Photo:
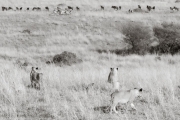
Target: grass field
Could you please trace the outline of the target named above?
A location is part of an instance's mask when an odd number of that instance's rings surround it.
[[[55,5],[60,3],[58,0],[40,0],[34,1],[24,0],[8,1],[0,1],[1,6],[10,6],[14,7],[19,6],[28,7],[39,6],[41,7],[50,6],[50,12],[44,11],[39,12],[27,11],[10,11],[4,12],[0,11],[0,93],[0,119],[15,120],[37,120],[42,119],[49,120],[53,119],[60,120],[111,120],[115,119],[126,120],[180,120],[180,55],[162,55],[161,60],[155,61],[156,55],[146,55],[142,56],[136,55],[120,56],[110,53],[98,53],[96,49],[102,49],[109,50],[126,48],[127,44],[124,41],[124,36],[120,29],[129,22],[139,22],[148,26],[151,28],[155,26],[160,26],[164,23],[168,23],[179,24],[180,16],[179,12],[170,12],[169,7],[174,6],[180,7],[180,3],[176,3],[172,0],[157,1],[143,0],[114,0],[110,1],[104,0],[93,1],[87,0],[61,1],[61,3],[65,3],[74,7],[78,6],[82,9],[79,11],[73,11],[71,15],[53,16],[49,16]],[[129,107],[127,112],[125,112],[125,105],[119,105],[118,110],[119,114],[114,114],[110,115],[106,110],[110,104],[110,94],[113,92],[112,87],[107,81],[108,75],[110,71],[110,67],[119,67],[118,76],[121,87],[129,89],[142,87],[145,91],[142,95],[142,98],[138,98],[134,103],[138,111],[134,111]],[[52,60],[54,55],[62,53],[64,51],[74,52],[84,62],[70,66],[60,67],[52,64],[48,66],[45,61]],[[42,86],[40,91],[30,88],[30,73],[32,65],[40,67],[43,74]],[[137,8],[138,4],[142,5],[142,8],[146,10],[146,4],[156,6],[156,10],[149,13],[135,13],[129,14],[127,10]],[[122,5],[122,11],[115,11],[109,8],[112,5],[118,5]],[[87,93],[85,89],[89,83],[96,83]],[[105,11],[100,11],[100,5],[105,5]],[[20,66],[26,62],[28,66]],[[23,30],[29,30],[29,33]]]

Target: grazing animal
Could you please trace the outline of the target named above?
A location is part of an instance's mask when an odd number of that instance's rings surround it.
[[[32,11],[33,9],[33,11],[37,9],[36,7],[33,7]]]
[[[12,7],[8,7],[8,10],[13,10],[13,8]]]
[[[79,10],[81,9],[78,7],[76,7],[77,12]]]
[[[114,10],[118,10],[118,6],[112,6],[111,8],[116,9]]]
[[[180,11],[178,10],[180,9],[174,6],[174,10]]]
[[[103,9],[104,11],[104,6],[100,6],[102,11]]]
[[[45,10],[49,11],[49,7],[45,7]]]
[[[2,7],[2,11],[6,11],[5,10],[7,11],[7,7]]]
[[[27,12],[29,9],[30,8],[27,8]]]
[[[73,7],[69,6],[68,5],[68,9],[73,10]]]
[[[16,6],[16,10],[19,10],[18,6],[17,8]]]
[[[147,5],[147,10],[150,11],[151,11],[152,8],[150,8],[152,7]]]
[[[37,72],[38,68],[37,66],[36,68],[34,67],[33,66],[30,74],[31,86],[31,87],[37,89],[41,90],[40,89],[40,82],[42,79],[43,75],[44,74],[40,73]]]
[[[20,7],[20,12],[22,9],[22,7]]]
[[[153,6],[152,9],[155,10],[155,6]]]
[[[134,107],[133,101],[134,101],[136,97],[140,96],[141,91],[142,93],[142,87],[141,89],[133,88],[135,89],[126,90],[116,91],[111,94],[111,105],[110,112],[111,114],[113,110],[115,113],[119,113],[116,111],[116,105],[119,103],[130,103],[131,107],[136,110],[135,105]]]
[[[41,8],[39,7],[32,7],[34,8],[31,10],[35,11],[33,10],[40,11],[41,11]]]
[[[121,10],[121,8],[123,7],[119,6],[119,10]]]
[[[36,10],[41,11],[41,8],[39,7],[36,8],[38,9]]]
[[[172,7],[170,7],[170,10],[174,10],[174,8]]]
[[[50,64],[52,62],[50,61],[46,61],[46,64]]]
[[[128,12],[131,13],[134,11],[130,9],[129,10]]]
[[[142,6],[138,5],[138,8],[141,9],[141,7]]]

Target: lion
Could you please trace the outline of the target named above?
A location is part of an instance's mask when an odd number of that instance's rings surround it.
[[[110,83],[117,82],[117,74],[118,68],[110,68],[111,71],[110,72],[108,78],[108,82]]]
[[[37,68],[34,67],[33,66],[30,74],[31,85],[32,89],[34,86],[35,89],[39,89],[40,91],[40,82],[42,79],[43,73],[39,73],[36,71],[40,68],[36,67]]]
[[[136,97],[140,96],[141,91],[142,93],[142,88],[139,89],[135,88],[134,89],[126,90],[116,91],[111,94],[111,105],[110,112],[111,114],[113,110],[115,113],[119,113],[116,111],[116,105],[119,103],[130,103],[131,107],[136,110],[135,105],[134,107],[133,101],[134,101]]]
[[[108,78],[108,82],[112,84],[113,86],[114,91],[115,90],[119,90],[119,85],[118,78],[117,74],[118,68],[110,68],[111,71],[110,72]]]

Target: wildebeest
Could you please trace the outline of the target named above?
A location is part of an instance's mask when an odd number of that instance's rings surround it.
[[[33,7],[32,11],[33,9],[33,11],[37,9],[36,7]]]
[[[142,6],[138,5],[138,8],[141,9],[141,7]]]
[[[152,7],[147,5],[147,10],[150,11],[151,11],[152,8],[150,8]]]
[[[178,10],[180,9],[174,6],[174,10],[180,11]]]
[[[119,6],[119,10],[121,10],[121,6]]]
[[[7,11],[7,7],[2,7],[2,11],[6,11],[5,10]]]
[[[68,9],[73,10],[73,7],[69,6],[68,5]]]
[[[49,7],[45,7],[45,10],[49,11]]]
[[[153,6],[152,9],[155,10],[155,6]]]
[[[36,10],[41,11],[41,8],[39,7],[36,8],[38,9]]]
[[[29,10],[29,6],[26,10],[28,11]]]
[[[112,6],[111,8],[116,9],[114,10],[118,10],[118,6]]]
[[[170,7],[170,10],[174,10],[174,8],[172,7]]]
[[[19,10],[20,10],[21,12],[22,8],[21,6]]]
[[[130,9],[129,10],[128,12],[131,13],[134,11]]]
[[[104,6],[100,6],[102,11],[103,9],[104,11]]]
[[[39,7],[32,7],[34,8],[31,10],[35,11],[33,10],[40,11],[41,11],[41,8]]]
[[[18,6],[17,8],[16,6],[16,10],[19,10]]]
[[[175,11],[173,10],[179,11],[179,8],[178,8],[174,6],[175,7],[170,7],[170,10]]]
[[[80,10],[80,8],[78,7],[76,7],[76,10]]]
[[[8,7],[8,10],[13,10],[13,8],[12,7]]]

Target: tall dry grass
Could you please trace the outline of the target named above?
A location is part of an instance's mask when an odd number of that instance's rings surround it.
[[[98,49],[120,49],[127,46],[123,41],[124,37],[120,30],[121,26],[129,22],[140,22],[147,25],[151,28],[154,26],[161,26],[162,22],[171,23],[178,23],[179,19],[179,13],[169,13],[169,7],[176,4],[169,0],[161,1],[136,1],[132,0],[126,1],[95,1],[79,0],[77,1],[61,1],[61,3],[73,4],[73,6],[79,5],[83,9],[79,12],[75,12],[70,16],[49,16],[50,12],[28,12],[24,11],[20,12],[1,12],[0,36],[1,36],[0,61],[0,119],[66,119],[88,120],[111,119],[137,119],[142,120],[146,119],[151,120],[179,120],[180,102],[179,104],[180,96],[179,81],[180,77],[178,73],[180,64],[179,63],[180,59],[179,55],[172,56],[168,55],[161,56],[161,61],[155,61],[156,55],[150,55],[140,56],[136,55],[122,56],[118,56],[114,54],[106,53],[99,54],[95,51]],[[121,104],[118,108],[119,114],[110,115],[106,110],[110,104],[110,95],[112,92],[112,86],[106,82],[111,67],[119,67],[118,76],[121,87],[129,89],[136,87],[141,87],[147,92],[143,92],[142,98],[134,101],[138,111],[132,111],[129,106],[127,113],[120,113],[125,110],[125,106]],[[78,57],[83,59],[83,63],[70,66],[60,67],[53,65],[46,65],[45,62],[52,59],[55,54],[59,54],[64,51],[75,52]],[[55,1],[39,0],[34,2],[26,0],[23,1],[19,0],[15,2],[11,0],[7,1],[0,1],[3,6],[43,6],[51,6],[51,10],[60,1]],[[40,91],[30,88],[30,71],[32,66],[39,66],[44,75]],[[142,4],[144,10],[147,4],[156,5],[157,11],[146,14],[139,13],[127,14],[126,11],[130,8],[136,8],[138,4]],[[99,4],[108,7],[118,3],[124,7],[122,11],[115,12],[109,8],[104,11],[99,11]],[[91,83],[95,83],[95,85],[86,92],[86,86]],[[28,29],[32,32],[30,34],[21,32]],[[21,66],[25,61],[28,65],[27,67]],[[89,10],[84,9],[86,4]]]
[[[60,68],[53,65],[41,67],[44,74],[41,89],[40,91],[28,87],[30,84],[29,70],[25,71],[12,64],[8,64],[1,67],[1,118],[20,119],[36,119],[40,118],[45,119],[110,119],[118,118],[123,120],[126,115],[126,119],[178,119],[179,107],[179,94],[180,90],[178,87],[180,83],[179,81],[180,77],[178,73],[179,69],[179,63],[180,59],[179,56],[162,56],[162,61],[155,61],[155,56],[150,55],[142,56],[133,55],[125,57],[119,57],[115,55],[109,55],[108,59],[106,54],[101,56],[102,65],[98,63],[93,64],[90,62],[80,64],[69,67]],[[135,101],[135,105],[139,109],[133,113],[129,111],[123,114],[119,111],[119,116],[115,114],[111,115],[108,113],[103,113],[104,109],[100,109],[101,107],[110,105],[110,95],[112,92],[112,87],[107,81],[110,66],[115,66],[119,67],[118,76],[119,81],[122,87],[124,87],[128,89],[137,87],[149,92],[144,92],[140,100]],[[88,94],[85,89],[89,83],[95,83],[94,87],[90,88]],[[106,58],[106,60],[102,59]]]

